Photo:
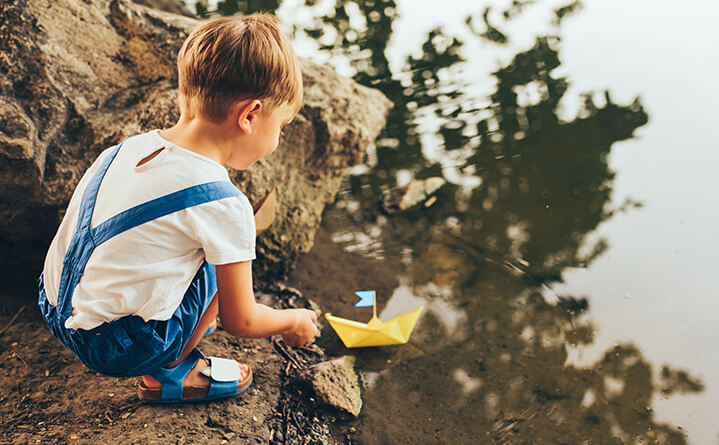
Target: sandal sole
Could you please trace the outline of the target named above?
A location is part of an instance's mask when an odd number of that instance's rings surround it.
[[[237,392],[230,394],[223,394],[207,397],[208,388],[202,388],[190,387],[183,389],[183,395],[188,395],[191,397],[179,399],[161,399],[161,389],[151,389],[144,387],[141,381],[138,385],[137,392],[138,397],[141,401],[155,404],[176,403],[197,402],[227,398],[233,397],[241,394],[247,390],[251,385],[253,381],[253,374],[250,368],[250,372],[243,382],[240,382]],[[192,395],[202,393],[202,395],[197,397],[192,397]]]

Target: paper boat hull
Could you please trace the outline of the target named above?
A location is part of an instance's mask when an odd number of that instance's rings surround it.
[[[325,317],[338,335],[346,347],[350,348],[359,347],[382,346],[386,345],[403,344],[407,342],[423,308],[423,305],[416,309],[399,316],[387,322],[382,322],[375,318],[369,323],[361,323],[356,321],[334,316],[328,313]]]

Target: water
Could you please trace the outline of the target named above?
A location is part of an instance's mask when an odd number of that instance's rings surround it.
[[[377,288],[380,318],[385,320],[422,304],[427,308],[407,346],[354,351],[365,386],[365,405],[352,438],[361,443],[719,443],[719,355],[715,350],[719,304],[715,283],[717,261],[717,114],[719,59],[718,3],[696,0],[687,2],[595,0],[555,13],[567,3],[544,1],[441,2],[376,0],[372,1],[283,1],[243,3],[243,8],[277,10],[301,55],[333,66],[340,72],[382,90],[395,104],[386,128],[362,165],[354,168],[335,204],[326,211],[323,226],[330,238],[303,262],[325,264],[314,284],[305,286],[329,310],[364,322],[370,315],[352,307],[352,293],[361,288]],[[447,179],[434,204],[387,216],[376,207],[381,193],[431,175]],[[347,353],[329,331],[320,340],[334,353]],[[234,12],[233,2],[222,2],[225,12]],[[333,245],[343,251],[325,259]],[[298,276],[311,267],[300,263]]]

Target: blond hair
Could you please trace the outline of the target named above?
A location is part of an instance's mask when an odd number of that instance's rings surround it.
[[[301,105],[303,93],[301,73],[298,62],[290,44],[280,31],[274,18],[267,14],[254,14],[249,16],[222,18],[210,21],[195,29],[185,41],[178,55],[179,90],[183,112],[193,115],[199,111],[215,122],[226,118],[230,106],[236,101],[250,98],[261,100],[265,110],[270,112],[281,104],[292,104]]]

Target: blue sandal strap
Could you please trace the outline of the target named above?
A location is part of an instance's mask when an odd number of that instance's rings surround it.
[[[204,355],[196,347],[187,357],[176,366],[172,368],[163,368],[150,375],[162,384],[161,398],[164,400],[183,400],[183,389],[185,378],[194,367],[199,359],[205,359]]]
[[[230,382],[218,382],[214,380],[211,380],[210,387],[206,399],[212,399],[219,398],[231,395],[238,393],[239,381],[235,380]]]
[[[240,374],[239,364],[234,360],[215,357],[209,357],[210,365],[201,371],[202,374],[210,378],[210,385],[207,396],[208,399],[222,397],[223,395],[236,394],[238,390]]]

